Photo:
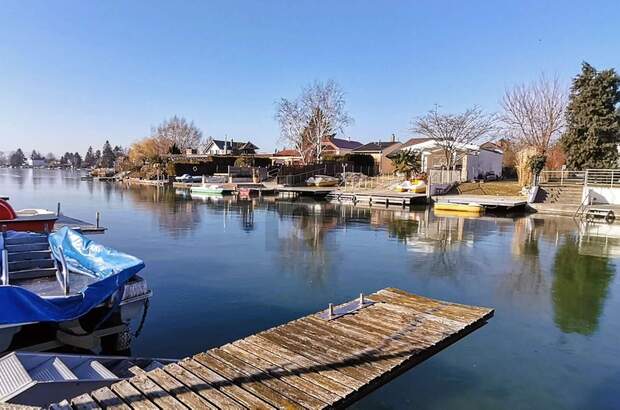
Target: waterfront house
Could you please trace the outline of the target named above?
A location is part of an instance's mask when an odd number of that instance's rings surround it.
[[[211,138],[207,143],[204,150],[204,154],[211,155],[254,155],[259,148],[251,142],[236,142],[231,139],[230,141],[226,140],[218,140]]]
[[[380,174],[392,174],[395,170],[394,164],[389,157],[390,155],[398,150],[402,144],[393,138],[392,141],[386,141],[370,142],[352,150],[351,154],[367,155],[371,156]]]
[[[493,174],[497,177],[502,177],[503,152],[499,146],[491,142],[487,142],[481,145],[469,144],[461,144],[457,148],[455,155],[455,170],[460,171],[460,180],[465,181],[481,179],[488,175]],[[424,173],[434,169],[445,169],[447,163],[444,150],[438,142],[431,138],[413,138],[402,144],[399,150],[417,151],[421,153],[421,168]]]
[[[275,153],[269,157],[274,165],[278,164],[287,165],[303,165],[303,159],[301,155],[298,150],[292,149],[284,149]]]
[[[329,136],[324,139],[322,145],[322,154],[325,155],[336,156],[340,156],[345,155],[351,153],[355,149],[361,147],[363,144],[359,142],[348,139],[344,139],[336,138],[333,136]]]

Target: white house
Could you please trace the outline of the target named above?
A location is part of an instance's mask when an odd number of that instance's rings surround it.
[[[225,140],[220,140],[210,139],[207,143],[204,150],[204,154],[211,155],[243,155],[241,154],[251,155],[255,154],[258,147],[250,142],[237,142]]]
[[[46,166],[46,160],[44,159],[34,159],[28,158],[27,161],[27,165],[30,167],[35,168],[42,167]]]
[[[480,145],[468,144],[462,144],[457,148],[455,165],[455,169],[461,171],[460,178],[462,181],[466,181],[483,178],[492,173],[497,177],[501,177],[502,173],[503,152],[498,145],[488,142]],[[421,167],[423,172],[428,172],[433,169],[446,169],[446,164],[445,153],[441,146],[436,140],[429,138],[413,138],[402,145],[401,150],[417,151],[421,153]]]

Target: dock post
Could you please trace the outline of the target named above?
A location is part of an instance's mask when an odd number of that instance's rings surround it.
[[[99,228],[100,226],[100,213],[98,210],[96,213],[96,228]]]
[[[333,310],[333,304],[331,303],[329,303],[328,308],[328,316],[330,320],[333,316],[334,315]]]
[[[57,204],[57,210],[56,215],[57,217],[60,216],[61,208],[61,204],[59,201]]]
[[[364,297],[364,294],[362,293],[360,293],[359,300],[359,305],[362,306],[363,306],[365,301]]]

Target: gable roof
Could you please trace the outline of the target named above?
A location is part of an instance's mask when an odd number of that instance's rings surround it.
[[[242,142],[228,141],[212,139],[210,142],[216,145],[218,149],[222,150],[227,149],[236,150],[253,149],[255,150],[259,148],[252,143],[248,141],[249,142]]]
[[[405,148],[419,144],[432,140],[432,138],[423,137],[420,137],[416,138],[412,138],[405,142],[401,147],[402,148],[400,149]]]
[[[282,150],[277,152],[272,155],[275,157],[301,157],[301,155],[298,150],[292,149],[284,149]]]
[[[393,141],[383,142],[373,142],[365,144],[353,150],[353,151],[358,152],[381,152],[390,147],[396,144],[400,144],[400,142]]]
[[[355,141],[337,138],[329,138],[326,142],[330,142],[335,146],[340,149],[350,149],[352,150],[361,146],[362,146],[362,143]]]

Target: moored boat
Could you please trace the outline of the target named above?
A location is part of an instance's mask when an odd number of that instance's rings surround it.
[[[57,216],[53,211],[42,209],[25,209],[15,211],[9,203],[5,199],[0,199],[0,227],[4,230],[20,231],[43,232],[52,232]]]
[[[170,359],[109,356],[78,355],[68,354],[12,352],[0,358],[0,403],[34,406],[43,406],[98,389],[140,374],[145,371],[153,370],[175,361]]]
[[[64,227],[52,234],[28,232],[7,231],[0,234],[0,263],[2,274],[0,288],[0,352],[8,349],[49,350],[64,346],[71,346],[94,351],[127,349],[132,335],[128,334],[130,322],[144,312],[151,293],[144,279],[136,274],[144,268],[144,263],[139,259],[93,242],[76,231]]]
[[[306,184],[310,186],[323,187],[330,187],[337,186],[339,182],[339,179],[331,176],[321,175],[317,175],[307,179]]]
[[[225,187],[220,184],[204,184],[197,186],[193,186],[190,188],[190,192],[192,193],[207,194],[222,194],[226,191]]]

